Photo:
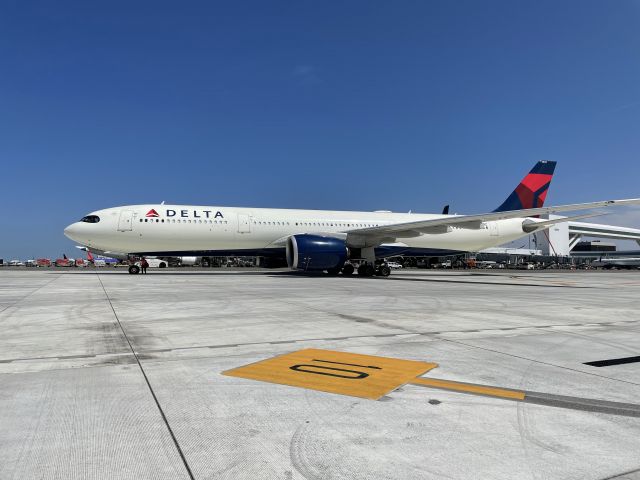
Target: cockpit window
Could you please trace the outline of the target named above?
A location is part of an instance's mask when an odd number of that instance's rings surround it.
[[[84,217],[79,221],[83,222],[88,223],[97,223],[100,221],[100,217],[95,215],[89,215]]]

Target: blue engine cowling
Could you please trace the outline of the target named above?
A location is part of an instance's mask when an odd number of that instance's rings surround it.
[[[345,241],[337,238],[306,234],[301,234],[292,236],[287,239],[286,250],[287,265],[293,270],[310,271],[319,271],[338,268],[342,268],[347,258],[347,249]]]

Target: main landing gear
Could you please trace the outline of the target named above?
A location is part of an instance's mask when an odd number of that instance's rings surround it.
[[[346,263],[342,269],[342,274],[345,276],[350,276],[354,273],[355,269],[355,267],[350,263]]]
[[[385,263],[381,265],[376,269],[376,275],[384,277],[388,277],[390,275],[391,271],[390,267]]]
[[[384,263],[376,265],[372,264],[368,262],[362,262],[357,268],[357,272],[358,276],[365,277],[371,277],[375,276],[388,277],[391,272],[390,268]],[[346,263],[342,269],[342,276],[349,276],[353,275],[356,271],[355,266],[351,263]],[[334,273],[330,271],[329,274]]]
[[[375,266],[369,263],[362,263],[358,268],[358,276],[370,277],[375,276],[388,277],[391,272],[390,268],[384,263],[376,265]]]
[[[351,276],[356,270],[359,277],[371,277],[375,276],[386,277],[390,276],[391,270],[384,260],[377,260],[375,254],[375,249],[372,247],[367,247],[363,248],[349,248],[350,259],[342,268],[342,272],[343,276]]]

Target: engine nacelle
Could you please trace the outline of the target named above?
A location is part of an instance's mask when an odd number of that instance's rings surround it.
[[[347,258],[347,249],[345,241],[337,238],[306,234],[293,235],[287,239],[286,250],[286,255],[288,267],[294,270],[309,271],[321,271],[331,269],[342,268]]]

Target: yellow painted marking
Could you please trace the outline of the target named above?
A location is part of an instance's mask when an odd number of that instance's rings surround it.
[[[256,380],[376,400],[437,366],[437,363],[430,363],[318,349],[305,349],[223,372],[224,375]]]
[[[431,387],[456,391],[467,393],[471,393],[506,398],[517,400],[524,400],[525,396],[524,392],[480,385],[476,385],[437,379],[427,378],[417,378],[408,383]]]

